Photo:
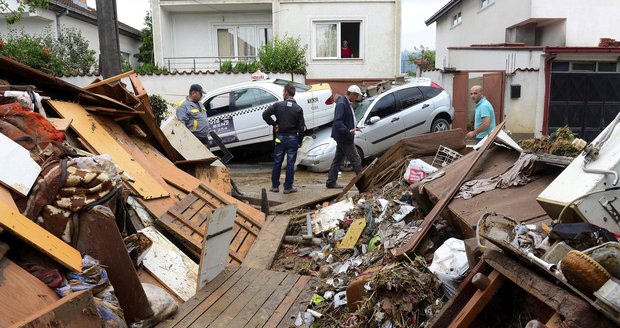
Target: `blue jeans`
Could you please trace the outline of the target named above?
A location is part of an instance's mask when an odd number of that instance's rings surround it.
[[[281,168],[284,158],[286,153],[287,159],[286,175],[284,185],[285,190],[293,188],[293,184],[295,169],[295,164],[299,142],[297,135],[282,135],[276,134],[276,139],[274,153],[274,162],[272,170],[272,188],[278,188],[280,184],[280,178]]]

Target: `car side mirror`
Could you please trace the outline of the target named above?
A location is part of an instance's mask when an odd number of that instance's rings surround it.
[[[378,122],[379,120],[380,122],[380,117],[378,116],[373,116],[369,119],[368,124],[374,124]]]

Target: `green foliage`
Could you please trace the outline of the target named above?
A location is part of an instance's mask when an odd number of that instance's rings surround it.
[[[268,72],[287,72],[301,74],[306,74],[306,65],[307,67],[306,57],[307,45],[302,47],[301,44],[300,38],[294,38],[286,35],[282,38],[276,37],[270,42],[263,46],[259,50],[259,60],[262,70]]]
[[[129,61],[125,56],[121,55],[120,54],[121,70],[123,72],[127,72],[132,70],[133,69]]]
[[[49,4],[49,0],[17,0],[17,8],[11,8],[6,0],[0,0],[0,13],[3,13],[7,23],[9,24],[13,24],[20,20],[24,13],[28,12],[33,14],[37,8],[47,8]]]
[[[141,44],[139,49],[139,53],[134,55],[137,59],[139,63],[155,65],[154,59],[153,42],[152,16],[152,14],[149,10],[144,18],[145,26],[141,31]]]
[[[436,56],[435,50],[431,50],[430,48],[429,48],[422,45],[418,46],[414,46],[413,54],[409,54],[408,58],[410,62],[420,66],[423,70],[435,68],[435,54]]]
[[[18,33],[12,31],[7,34],[0,36],[0,54],[42,71],[56,75],[62,75],[63,71],[63,66],[61,60],[51,48],[47,46],[44,37],[36,35],[32,36],[22,32]]]
[[[158,74],[167,73],[168,71],[169,70],[165,67],[161,67],[154,64],[148,63],[139,63],[134,69],[135,72],[139,74]]]
[[[62,26],[59,32],[57,40],[48,29],[44,35],[46,45],[51,48],[56,55],[61,59],[63,68],[63,75],[83,75],[91,72],[96,63],[96,51],[89,49],[89,42],[85,39],[77,28],[69,28]]]
[[[158,126],[162,124],[160,123],[168,117],[168,111],[167,109],[169,105],[172,106],[172,104],[170,104],[163,98],[160,95],[154,94],[149,96],[149,100]]]
[[[239,61],[235,63],[233,70],[235,72],[254,72],[258,70],[259,66],[258,62],[254,61],[251,62]]]
[[[233,71],[233,67],[232,62],[233,61],[227,60],[220,63],[220,67],[219,71],[222,72],[231,72]]]

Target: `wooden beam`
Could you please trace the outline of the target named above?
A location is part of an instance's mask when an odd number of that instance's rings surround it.
[[[4,204],[0,204],[0,226],[38,249],[71,270],[77,272],[82,272],[82,257],[78,251],[43,228],[21,214],[16,210]]]
[[[504,126],[505,122],[502,122],[490,133],[482,146],[477,152],[473,158],[469,168],[463,172],[457,183],[454,184],[447,194],[440,199],[440,200],[426,216],[417,232],[402,246],[391,251],[394,256],[401,257],[407,253],[415,251],[417,247],[426,235],[434,222],[439,216],[442,211],[446,208],[469,174],[473,169],[484,153],[491,145],[496,137]]]
[[[499,288],[505,279],[505,276],[501,275],[497,270],[493,270],[489,276],[490,282],[489,286],[483,290],[477,290],[473,296],[465,306],[454,319],[449,326],[449,328],[466,328],[470,326],[473,321]]]
[[[248,252],[242,265],[244,266],[261,269],[270,269],[274,259],[283,239],[290,220],[289,216],[279,215],[268,217],[265,224]]]
[[[90,89],[95,88],[95,87],[110,83],[111,82],[117,81],[127,77],[132,74],[135,74],[133,70],[128,72],[127,72],[114,76],[111,77],[88,85],[82,88],[87,90]]]

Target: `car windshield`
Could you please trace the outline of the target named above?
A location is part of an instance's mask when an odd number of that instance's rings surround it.
[[[376,96],[372,96],[372,97],[367,98],[362,101],[358,105],[355,109],[355,117],[357,122],[360,122],[371,104],[376,98]]]
[[[305,92],[311,89],[311,87],[307,85],[296,82],[292,82],[287,80],[280,79],[276,79],[273,83],[277,85],[279,85],[283,87],[290,83],[295,87],[296,91],[301,92]]]

